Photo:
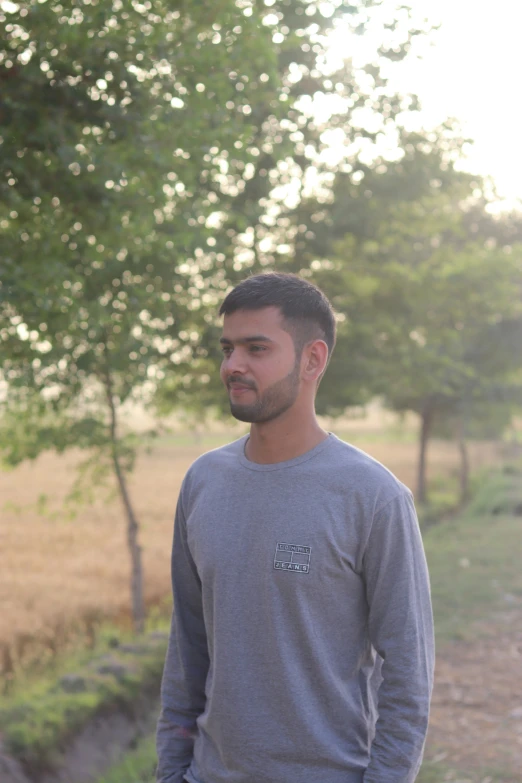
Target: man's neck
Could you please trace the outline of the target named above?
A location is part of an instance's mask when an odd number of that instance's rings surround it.
[[[288,461],[308,452],[328,437],[328,433],[322,429],[314,416],[308,421],[304,422],[298,427],[291,421],[282,416],[270,422],[259,424],[252,424],[250,434],[245,451],[248,460],[261,464],[268,464]]]

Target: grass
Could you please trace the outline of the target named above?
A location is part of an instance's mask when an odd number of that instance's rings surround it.
[[[474,625],[477,621],[490,617],[522,598],[522,551],[521,518],[512,513],[522,502],[522,473],[513,475],[513,471],[520,468],[513,467],[507,472],[495,474],[484,483],[463,515],[431,527],[425,532],[424,543],[430,570],[437,639],[440,644],[453,639],[466,639],[475,632]]]
[[[0,731],[4,747],[8,753],[23,763],[28,770],[51,768],[71,739],[96,716],[112,711],[132,711],[136,702],[151,692],[157,693],[163,668],[166,646],[166,634],[153,633],[138,640],[118,639],[113,635],[105,645],[100,643],[95,651],[72,656],[59,672],[19,688],[8,698],[0,709]]]
[[[139,742],[136,748],[127,754],[123,760],[112,767],[97,783],[141,783],[153,783],[156,764],[155,738],[152,736],[146,738]]]
[[[443,763],[434,762],[425,762],[416,780],[416,783],[520,783],[520,777],[515,777],[512,771],[500,768],[482,768],[481,770],[469,771],[465,771],[456,769]],[[153,783],[152,778],[145,783]]]
[[[499,631],[501,618],[509,620],[511,607],[522,607],[522,538],[521,534],[522,488],[522,465],[511,464],[493,473],[489,470],[475,477],[473,499],[462,514],[427,529],[424,534],[424,543],[430,571],[438,651],[449,648],[446,646],[459,639],[480,649],[480,638],[490,637]],[[494,769],[483,766],[479,769],[455,769],[443,759],[437,761],[426,759],[416,783],[484,783],[516,783],[521,780],[513,771],[498,765]],[[507,705],[494,703],[495,714],[502,715]],[[476,758],[480,765],[481,749],[476,747]],[[491,660],[485,661],[484,666],[490,666]],[[454,655],[460,655],[456,647]]]
[[[451,780],[451,770],[447,767],[443,766],[439,763],[424,762],[420,772],[416,780],[416,783],[447,783],[447,781]]]
[[[39,661],[39,665],[20,671],[17,677],[12,679],[2,695],[0,702],[0,711],[7,708],[21,698],[26,699],[33,688],[40,689],[43,683],[54,683],[58,677],[85,667],[95,657],[105,653],[109,650],[120,645],[133,643],[137,640],[131,622],[123,623],[119,620],[115,623],[106,618],[101,620],[97,626],[94,634],[90,635],[88,641],[80,635],[74,639],[74,643],[59,650],[55,656]],[[167,596],[163,601],[149,609],[145,627],[145,634],[164,633],[168,631],[172,606],[171,596]]]

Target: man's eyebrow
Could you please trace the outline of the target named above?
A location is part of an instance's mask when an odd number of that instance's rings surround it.
[[[272,339],[266,336],[262,335],[254,335],[233,341],[226,337],[221,337],[219,342],[223,345],[231,345],[235,342],[236,344],[240,344],[258,342],[262,342],[273,343]]]

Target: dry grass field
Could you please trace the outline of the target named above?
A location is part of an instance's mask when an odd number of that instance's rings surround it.
[[[58,510],[74,479],[77,455],[59,456],[48,454],[11,472],[0,472],[0,650],[8,644],[17,652],[31,636],[52,641],[66,627],[85,617],[116,616],[129,610],[129,566],[125,537],[125,522],[118,498],[108,504],[100,501],[80,510],[75,520],[38,514],[36,508],[39,496],[45,494],[51,499],[50,508]],[[166,440],[139,457],[131,483],[132,496],[140,519],[147,599],[150,604],[168,594],[173,515],[180,483],[189,465],[200,453],[239,436],[236,430],[232,435],[224,433],[205,438],[198,444],[189,437]],[[404,482],[413,488],[417,447],[412,436],[391,442],[378,435],[378,428],[368,421],[354,421],[331,427],[342,438],[353,442],[389,467]],[[434,441],[429,452],[429,475],[433,477],[453,475],[457,468],[458,454],[454,444]],[[499,457],[498,445],[483,443],[470,446],[473,468],[495,463]]]

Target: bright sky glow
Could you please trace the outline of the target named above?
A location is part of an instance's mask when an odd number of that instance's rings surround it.
[[[411,3],[416,13],[441,26],[439,31],[433,34],[433,44],[416,48],[422,58],[391,66],[389,74],[393,86],[402,91],[415,92],[420,98],[423,106],[422,125],[432,127],[450,116],[458,119],[465,135],[475,141],[468,154],[467,168],[471,171],[493,177],[500,197],[510,202],[522,198],[522,110],[521,106],[522,84],[522,3],[518,0],[497,0],[493,5],[485,0],[415,0]],[[354,40],[347,40],[346,30],[339,28],[332,38],[331,56],[351,56],[356,60],[371,57],[376,43],[369,34]]]

